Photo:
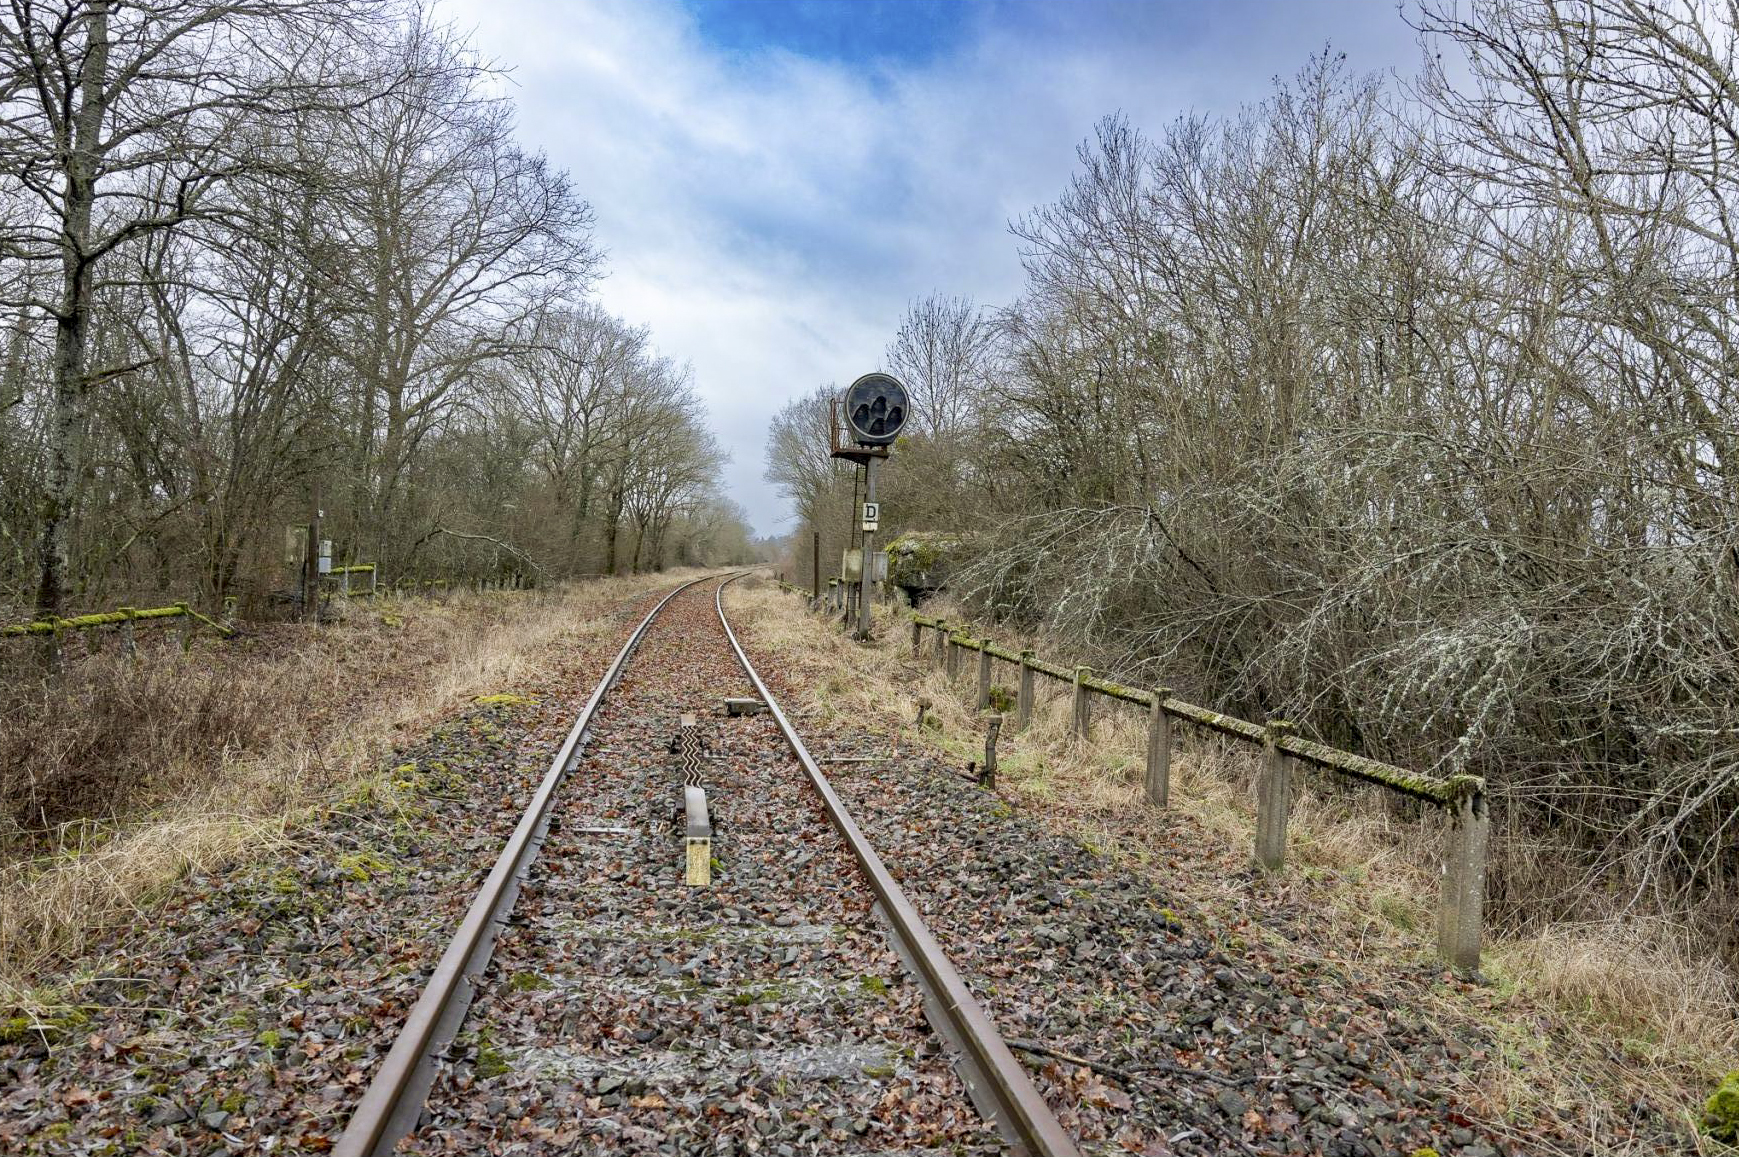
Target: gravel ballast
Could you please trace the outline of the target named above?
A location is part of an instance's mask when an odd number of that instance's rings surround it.
[[[925,1021],[920,998],[888,943],[854,863],[768,715],[726,715],[724,698],[754,696],[717,622],[710,582],[677,597],[654,624],[590,731],[584,756],[563,785],[552,830],[481,987],[452,1062],[443,1066],[414,1147],[419,1152],[813,1153],[1000,1152],[1004,1146],[978,1117]],[[683,713],[694,715],[708,754],[702,772],[715,828],[711,886],[686,887],[679,812],[682,776],[670,743]]]

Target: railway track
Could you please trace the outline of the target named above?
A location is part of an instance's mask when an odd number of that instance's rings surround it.
[[[667,595],[638,626],[593,692],[334,1149],[342,1157],[402,1152],[929,1153],[1076,1154],[1074,1147],[837,796],[737,641],[724,615],[723,591],[734,578],[693,581]],[[729,716],[726,698],[758,700],[765,710]],[[685,784],[705,791],[705,817],[698,815]]]

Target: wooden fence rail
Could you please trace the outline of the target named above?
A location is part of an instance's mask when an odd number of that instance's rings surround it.
[[[234,598],[224,600],[224,622],[216,621],[192,609],[188,602],[179,602],[167,607],[143,608],[121,607],[111,612],[100,612],[64,618],[53,618],[0,627],[0,638],[45,637],[52,639],[54,652],[58,658],[61,637],[68,632],[114,627],[118,629],[123,651],[131,655],[137,646],[134,631],[136,624],[181,619],[183,649],[189,646],[195,625],[202,623],[225,637],[233,635]]]
[[[187,601],[156,608],[121,607],[114,610],[0,626],[0,639],[31,637],[53,639],[52,661],[59,662],[60,639],[69,632],[86,631],[109,627],[117,628],[123,651],[128,654],[136,652],[135,626],[161,621],[181,620],[183,649],[188,647],[197,624],[203,624],[226,638],[233,636],[236,598],[229,596],[223,600],[222,622],[195,611]],[[352,598],[388,594],[443,593],[459,585],[446,579],[401,579],[390,585],[378,584],[375,564],[359,564],[332,568],[321,577],[339,581],[338,595]],[[527,589],[516,576],[511,580],[476,580],[471,584],[477,591]],[[350,575],[368,575],[370,582],[366,588],[350,589]]]
[[[1472,776],[1433,777],[1351,753],[1294,735],[1290,725],[1279,719],[1258,725],[1174,698],[1168,688],[1144,690],[1091,675],[1086,667],[1068,667],[1039,660],[1031,650],[1016,652],[952,628],[945,620],[911,615],[911,645],[914,658],[924,654],[923,630],[936,632],[931,661],[951,678],[958,676],[964,651],[978,651],[977,698],[980,710],[990,703],[994,660],[1018,667],[1015,726],[1022,729],[1031,721],[1034,676],[1043,676],[1071,686],[1071,731],[1083,741],[1091,734],[1091,697],[1099,696],[1147,708],[1149,724],[1144,788],[1147,801],[1162,808],[1169,803],[1174,720],[1263,747],[1264,756],[1257,783],[1256,860],[1268,871],[1284,866],[1286,822],[1292,794],[1293,764],[1298,761],[1424,802],[1444,812],[1445,824],[1437,948],[1445,961],[1462,972],[1476,972],[1480,957],[1489,819],[1483,778]]]

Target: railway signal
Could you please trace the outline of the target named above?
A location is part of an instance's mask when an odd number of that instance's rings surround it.
[[[909,411],[909,398],[904,385],[891,375],[878,372],[862,375],[847,388],[844,401],[845,418],[853,441],[863,446],[887,446],[894,442],[906,422]]]
[[[858,523],[862,533],[862,563],[858,579],[857,638],[869,639],[871,624],[871,586],[875,572],[872,557],[874,553],[873,537],[879,526],[879,507],[875,487],[877,459],[885,457],[907,422],[910,411],[909,393],[898,379],[886,373],[874,372],[858,377],[846,390],[838,408],[843,414],[845,433],[855,445],[841,446],[836,432],[833,456],[862,462],[865,472],[865,493]]]

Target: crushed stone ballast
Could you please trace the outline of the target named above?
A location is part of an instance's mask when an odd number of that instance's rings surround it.
[[[1074,1154],[1078,1151],[844,807],[739,645],[723,613],[722,590],[735,577],[692,582],[668,594],[637,627],[592,694],[334,1150],[355,1157],[393,1152],[749,1151]],[[697,852],[695,789],[706,801],[706,850]],[[752,701],[762,710],[736,715],[727,701]]]

